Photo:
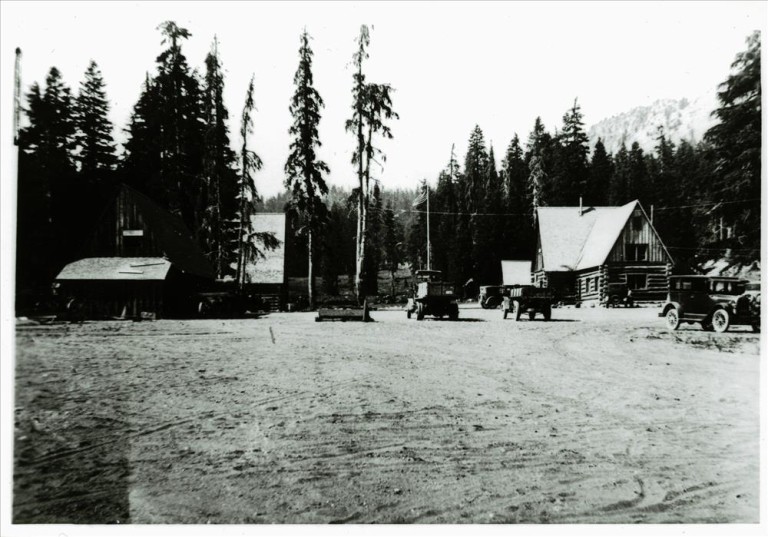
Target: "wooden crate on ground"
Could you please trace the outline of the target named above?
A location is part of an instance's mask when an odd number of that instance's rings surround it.
[[[369,311],[367,301],[361,307],[353,305],[345,306],[327,307],[319,308],[317,316],[315,319],[316,322],[327,321],[351,321],[368,322],[372,321]]]

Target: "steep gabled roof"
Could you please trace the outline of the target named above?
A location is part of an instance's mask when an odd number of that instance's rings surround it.
[[[596,217],[590,233],[582,249],[581,255],[577,264],[576,270],[594,267],[604,263],[637,205],[637,200],[620,207],[607,207],[601,208]]]
[[[636,200],[623,206],[617,207],[587,207],[583,211],[578,207],[538,207],[537,212],[544,270],[551,272],[580,270],[597,266],[604,263],[632,213],[638,204]]]
[[[285,280],[285,252],[286,230],[286,215],[282,213],[257,213],[252,216],[251,220],[254,232],[271,232],[280,243],[274,250],[265,250],[262,246],[258,245],[264,254],[263,258],[259,257],[254,263],[249,263],[246,268],[251,283],[264,284],[282,284]]]
[[[56,278],[56,280],[70,281],[81,280],[160,281],[164,281],[171,267],[171,262],[162,258],[140,257],[100,257],[96,258],[86,258],[71,263],[65,266]]]

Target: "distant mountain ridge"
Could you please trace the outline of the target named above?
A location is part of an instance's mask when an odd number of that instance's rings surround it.
[[[636,140],[645,152],[653,151],[658,135],[658,127],[663,126],[666,137],[677,144],[684,139],[695,144],[701,141],[706,131],[717,122],[710,113],[718,107],[715,92],[697,97],[692,101],[685,98],[679,99],[660,99],[647,106],[640,106],[623,113],[604,119],[588,128],[590,148],[594,148],[598,138],[602,139],[607,151],[615,155],[624,141],[628,150]]]

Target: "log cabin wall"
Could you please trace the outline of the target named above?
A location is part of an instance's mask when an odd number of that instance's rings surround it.
[[[599,267],[595,267],[594,269],[582,272],[577,276],[577,291],[580,301],[595,301],[599,300],[604,282],[601,281],[601,271]]]

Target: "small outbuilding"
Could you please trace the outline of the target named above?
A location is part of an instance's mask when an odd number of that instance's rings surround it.
[[[668,290],[668,279],[674,261],[638,200],[619,207],[538,207],[537,212],[537,248],[532,270],[534,285],[547,285],[560,297],[568,297],[582,303],[604,303],[611,285],[627,285],[635,300],[663,300]]]
[[[180,219],[170,214],[144,195],[125,185],[121,185],[104,208],[91,237],[86,243],[82,258],[65,266],[55,279],[59,294],[73,299],[79,303],[84,315],[89,318],[122,318],[146,315],[155,317],[184,316],[191,314],[195,306],[194,295],[210,286],[214,280],[214,271],[195,240]]]

